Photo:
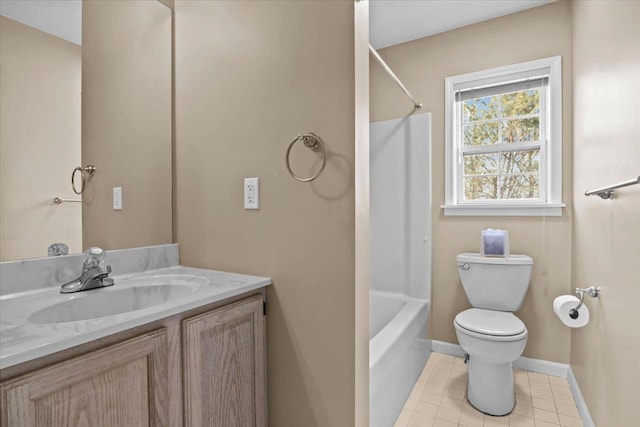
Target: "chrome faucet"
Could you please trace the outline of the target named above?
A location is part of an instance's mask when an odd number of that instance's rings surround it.
[[[114,284],[114,279],[107,277],[111,272],[111,266],[105,266],[104,261],[104,252],[101,248],[93,247],[85,252],[85,257],[82,270],[82,274],[78,278],[66,283],[61,286],[60,293],[70,293],[83,291],[98,288],[110,286]]]

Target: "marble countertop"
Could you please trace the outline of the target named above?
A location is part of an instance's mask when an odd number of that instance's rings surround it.
[[[272,283],[270,278],[177,266],[124,275],[114,276],[115,286],[71,294],[60,294],[58,286],[0,296],[0,370],[12,366],[158,320],[250,291],[262,288]],[[128,291],[137,300],[156,297],[158,287],[153,288],[153,283],[168,283],[174,283],[180,292],[162,296],[166,301],[146,308],[132,307],[132,311],[75,321],[59,321],[55,323],[45,323],[42,313],[52,312],[51,308],[60,308],[58,316],[65,316],[65,305],[74,300],[75,307],[82,307],[81,298],[92,298],[94,306],[100,296],[105,302],[117,292],[119,296]],[[139,289],[148,289],[150,295],[140,295]]]

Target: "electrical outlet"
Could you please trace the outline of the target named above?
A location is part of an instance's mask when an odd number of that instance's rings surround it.
[[[122,210],[122,187],[114,187],[113,190],[113,210]]]
[[[244,178],[244,209],[259,209],[259,180],[258,176],[253,178]]]

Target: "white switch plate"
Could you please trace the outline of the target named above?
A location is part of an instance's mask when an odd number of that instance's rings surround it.
[[[113,210],[122,210],[122,187],[114,187],[113,190]]]
[[[244,178],[244,209],[259,209],[259,177],[255,177],[251,178]]]

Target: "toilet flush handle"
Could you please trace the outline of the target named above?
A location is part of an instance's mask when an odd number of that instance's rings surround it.
[[[469,263],[465,263],[461,265],[458,267],[464,270],[469,270],[470,268],[470,267]]]

